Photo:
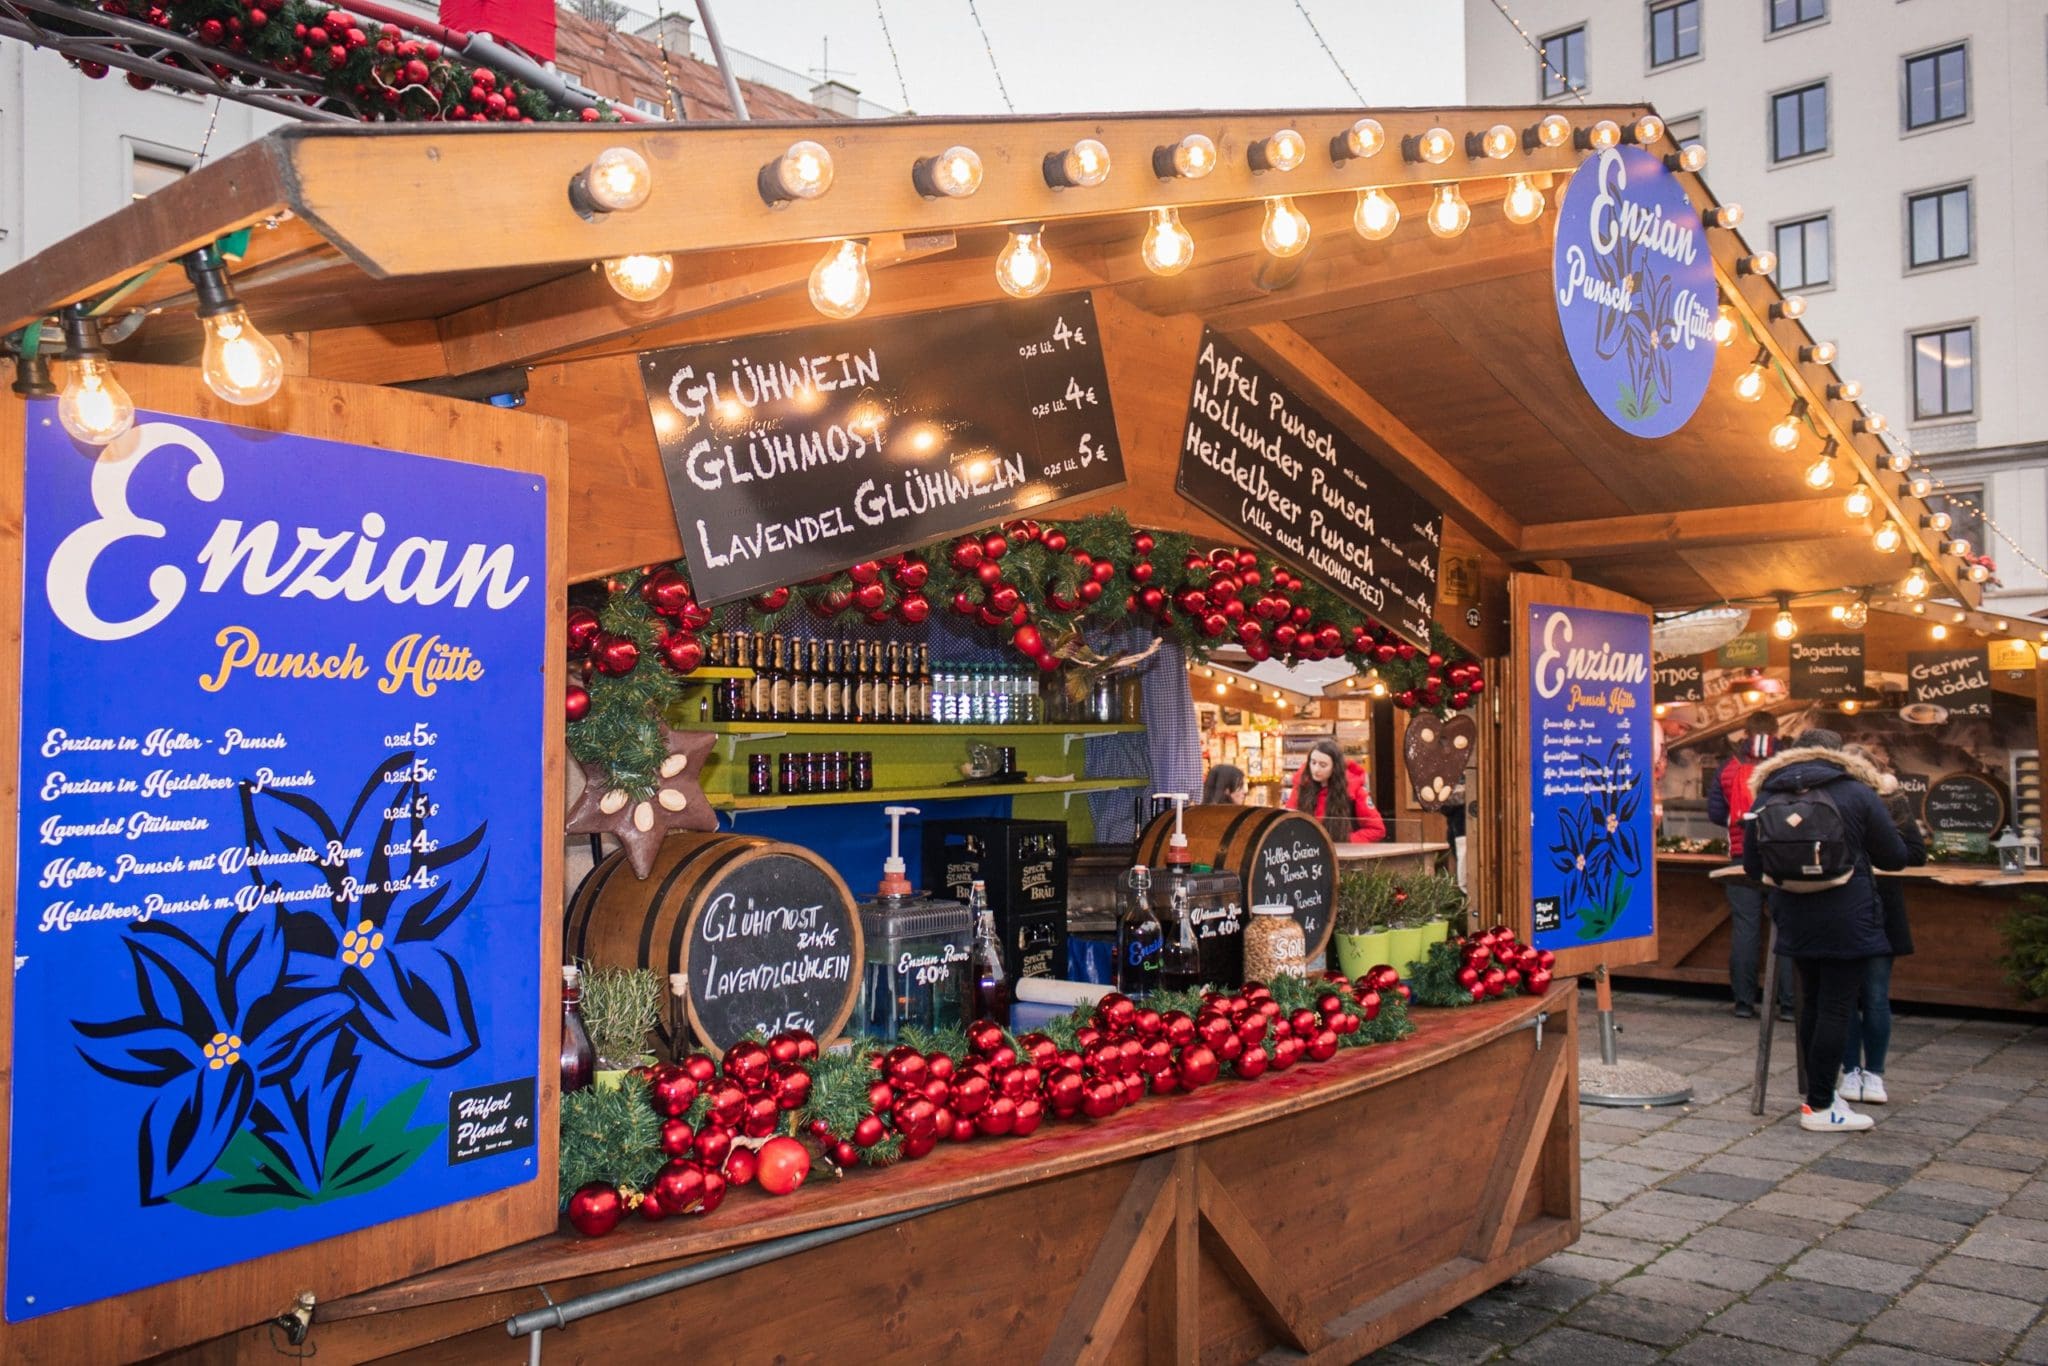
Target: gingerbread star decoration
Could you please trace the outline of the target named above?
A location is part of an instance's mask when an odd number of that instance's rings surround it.
[[[643,800],[624,788],[612,786],[610,774],[602,764],[582,762],[583,788],[567,815],[567,832],[615,836],[625,849],[638,879],[650,877],[659,845],[671,830],[715,830],[716,818],[702,790],[700,779],[703,763],[716,742],[715,734],[678,731],[664,725],[661,732],[669,753],[658,767],[656,789]]]

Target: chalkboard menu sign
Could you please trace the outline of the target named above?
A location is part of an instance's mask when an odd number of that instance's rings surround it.
[[[708,604],[725,602],[989,523],[1030,508],[1125,482],[1091,297],[1083,293],[924,313],[903,319],[852,322],[647,353],[640,363],[664,470],[697,596]]]
[[[768,1034],[804,1028],[826,1042],[844,1023],[859,987],[855,971],[862,949],[855,912],[843,884],[822,863],[787,847],[756,850],[707,879],[704,897],[681,927],[688,1017],[702,1042],[720,1053],[755,1030]]]
[[[2005,824],[2005,798],[1999,787],[1988,778],[1975,774],[1950,774],[1934,782],[1929,788],[1924,801],[1924,817],[1929,827],[1938,835],[1992,835]]]
[[[1703,667],[1698,655],[1661,661],[1653,663],[1653,701],[1657,703],[1693,703],[1704,701]]]
[[[1205,329],[1197,359],[1176,484],[1181,494],[1424,649],[1436,602],[1442,514],[1378,466],[1328,418],[1218,333]]]
[[[1320,964],[1332,930],[1337,869],[1333,845],[1324,825],[1307,816],[1276,822],[1262,834],[1245,899],[1249,905],[1286,905],[1292,908],[1293,916],[1302,929],[1306,948],[1305,961],[1312,965]]]
[[[1762,632],[1746,632],[1732,638],[1721,646],[1717,652],[1717,663],[1724,668],[1764,667],[1768,662],[1768,648],[1769,636]]]
[[[1864,639],[1859,633],[1813,635],[1790,641],[1790,693],[1795,699],[1820,700],[1861,697],[1864,685]]]
[[[75,445],[44,400],[27,405],[21,725],[16,873],[6,1317],[13,1322],[302,1246],[533,1181],[544,846],[542,757],[556,700],[543,695],[550,575],[546,483],[529,473],[143,411],[132,434],[103,454]]]
[[[1945,712],[1947,717],[1975,717],[1992,715],[1992,689],[1985,650],[1981,648],[1971,650],[1912,652],[1908,654],[1909,704],[1902,714],[1909,721],[1937,721],[1936,709]]]

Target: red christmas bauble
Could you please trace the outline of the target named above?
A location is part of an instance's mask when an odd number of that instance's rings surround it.
[[[1434,671],[1442,668],[1444,664],[1444,657],[1440,654],[1433,652],[1427,656],[1425,661],[1428,668]]]
[[[1213,639],[1221,636],[1229,631],[1229,619],[1219,612],[1206,615],[1201,620],[1200,628],[1205,637]]]
[[[566,616],[566,630],[568,650],[572,656],[587,652],[602,632],[598,613],[587,607],[577,607],[569,610]]]
[[[664,615],[674,616],[693,601],[693,593],[687,578],[673,570],[664,569],[642,580],[639,586],[640,597],[654,610]]]
[[[992,587],[1001,581],[1002,575],[1001,567],[992,561],[982,560],[975,566],[974,573],[978,581],[985,587]]]
[[[909,624],[918,624],[927,620],[930,613],[930,600],[921,593],[909,592],[898,602],[896,610],[900,619]]]
[[[757,595],[752,600],[754,606],[764,613],[774,613],[783,610],[788,604],[790,597],[790,589],[786,586],[772,589]]]
[[[982,552],[989,559],[999,559],[1007,552],[1009,545],[1005,537],[998,533],[991,533],[982,539]]]
[[[1057,530],[1046,530],[1041,537],[1041,542],[1048,551],[1055,553],[1064,551],[1068,543],[1068,539],[1064,533]]]
[[[738,1147],[731,1150],[726,1159],[723,1172],[730,1186],[744,1186],[754,1181],[758,1167],[758,1157],[753,1149]]]
[[[715,1171],[705,1173],[703,1177],[704,1189],[699,1208],[699,1213],[710,1214],[721,1204],[727,1192],[728,1184],[722,1175]],[[596,110],[586,109],[585,114],[594,114]]]
[[[855,589],[852,595],[853,603],[863,611],[872,612],[880,609],[886,600],[887,595],[886,588],[878,582],[868,582]]]
[[[1025,655],[1035,657],[1044,651],[1043,637],[1037,628],[1029,625],[1016,627],[1011,637],[1011,642],[1015,648]]]
[[[695,670],[705,661],[705,649],[694,635],[676,631],[662,641],[661,648],[664,662],[677,673],[687,674]]]
[[[980,541],[973,538],[962,538],[952,546],[949,556],[949,561],[955,570],[964,573],[974,570],[984,559],[983,549]]]
[[[631,639],[621,636],[600,636],[593,646],[593,653],[596,665],[600,672],[616,676],[630,674],[638,664],[639,648]]]
[[[1192,1044],[1182,1049],[1179,1056],[1177,1070],[1181,1085],[1190,1089],[1213,1082],[1218,1074],[1220,1063],[1216,1052],[1204,1044]]]
[[[566,1216],[579,1233],[591,1237],[602,1236],[615,1228],[626,1212],[625,1204],[616,1186],[602,1182],[592,1182],[578,1189],[570,1198]]]
[[[1099,600],[1103,593],[1103,584],[1093,579],[1082,581],[1078,589],[1079,599],[1082,604],[1091,604]]]
[[[1148,583],[1154,576],[1154,567],[1150,561],[1142,561],[1133,565],[1129,574],[1135,583]]]
[[[875,583],[881,575],[881,565],[875,561],[862,561],[849,566],[845,572],[855,585],[865,585]]]
[[[1148,587],[1139,594],[1139,600],[1142,607],[1147,611],[1156,615],[1162,611],[1166,604],[1165,595],[1161,589]]]
[[[1006,615],[1014,611],[1019,604],[1020,597],[1017,589],[1007,584],[993,588],[989,596],[989,607],[999,615]]]
[[[1140,555],[1149,555],[1154,548],[1155,544],[1154,538],[1148,533],[1140,532],[1134,535],[1132,545],[1135,552]]]
[[[898,586],[906,590],[920,589],[928,580],[930,571],[929,565],[921,559],[907,559],[894,571],[893,576]]]
[[[565,717],[568,722],[581,721],[588,713],[591,706],[591,697],[587,690],[579,686],[570,685],[565,692]]]

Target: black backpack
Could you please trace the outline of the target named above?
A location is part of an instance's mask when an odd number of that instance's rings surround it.
[[[1822,891],[1846,884],[1856,872],[1857,857],[1842,815],[1826,786],[1769,792],[1749,813],[1750,826],[1746,837],[1758,850],[1765,885],[1796,894]]]

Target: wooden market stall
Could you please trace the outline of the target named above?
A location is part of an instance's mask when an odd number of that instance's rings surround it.
[[[977,1145],[775,1204],[743,1190],[714,1214],[581,1243],[556,1232],[554,1055],[561,928],[561,641],[568,588],[686,553],[649,399],[649,353],[817,329],[819,365],[832,343],[807,292],[822,251],[864,245],[868,323],[939,325],[947,311],[1009,304],[993,263],[1041,223],[1055,298],[1091,315],[1114,430],[1084,435],[1083,454],[1113,436],[1117,478],[1057,504],[1061,518],[1119,509],[1141,526],[1240,545],[1269,514],[1206,510],[1183,492],[1191,389],[1207,338],[1265,372],[1392,477],[1385,491],[1442,514],[1436,625],[1486,664],[1492,706],[1478,708],[1482,812],[1470,857],[1478,913],[1532,936],[1529,786],[1525,692],[1509,674],[1512,575],[1544,574],[1611,616],[1806,588],[1882,582],[1896,562],[1765,437],[1791,404],[1923,555],[1941,588],[1968,604],[1978,595],[1878,468],[1884,451],[1744,244],[1694,168],[1677,171],[1733,337],[1692,420],[1649,441],[1619,430],[1588,397],[1559,338],[1550,221],[1507,222],[1503,201],[1544,206],[1587,154],[1617,145],[1688,168],[1645,108],[1380,110],[1368,134],[1353,110],[663,127],[289,129],[227,156],[0,276],[0,328],[16,329],[81,301],[133,320],[112,359],[142,408],[217,435],[250,428],[353,446],[243,445],[238,471],[269,449],[311,555],[324,499],[374,541],[385,516],[354,506],[365,490],[496,515],[516,491],[442,490],[416,467],[370,469],[373,447],[520,472],[546,509],[504,516],[546,609],[494,658],[531,687],[482,714],[443,702],[524,880],[493,906],[503,1038],[542,1041],[519,1111],[533,1135],[448,1158],[512,1156],[525,1166],[332,1239],[266,1231],[203,1265],[40,1306],[16,1298],[24,1263],[11,1261],[5,1353],[26,1361],[174,1352],[199,1360],[266,1359],[303,1293],[323,1357],[460,1360],[498,1341],[507,1315],[768,1239],[941,1204],[948,1209],[578,1327],[578,1350],[621,1360],[662,1357],[715,1318],[743,1357],[842,1337],[905,1359],[1001,1341],[1058,1359],[1249,1357],[1282,1345],[1318,1359],[1351,1360],[1577,1237],[1574,990],[1461,1012],[1418,1011],[1416,1036],[1273,1081],[1049,1133],[1034,1144]],[[229,271],[234,293],[285,355],[278,396],[254,408],[224,404],[200,380],[201,308],[220,299],[175,268],[189,254],[246,229]],[[6,397],[6,555],[0,597],[16,604],[48,514],[24,468],[63,470],[47,410]],[[21,1106],[27,1027],[58,1019],[47,995],[10,982],[0,992],[13,1043],[13,1190],[26,1136],[56,1142]],[[231,499],[202,559],[213,588],[250,566],[279,523]],[[763,175],[802,137],[829,149],[831,193],[768,203]],[[639,207],[596,212],[579,180],[612,147],[634,151],[648,171]],[[627,303],[592,265],[627,257],[671,258],[675,284],[651,303]],[[912,168],[957,146],[973,147],[986,174],[970,196],[924,195]],[[1147,269],[1139,239],[1165,207],[1194,235],[1194,263],[1168,277]],[[113,517],[125,446],[114,446],[70,504]],[[1381,241],[1351,230],[1359,193],[1371,186],[1400,210],[1402,229]],[[318,944],[353,965],[390,950],[347,914]],[[519,596],[479,527],[469,592]],[[197,1065],[239,1078],[241,1036],[226,1017]],[[1098,183],[1051,184],[1085,138],[1114,171]],[[1301,212],[1313,249],[1275,258],[1267,218]],[[28,705],[0,716],[0,748],[48,742]],[[1173,176],[1172,150],[1194,132],[1210,138],[1211,174]],[[1728,381],[1753,362],[1773,372],[1771,403],[1742,402]],[[151,610],[135,585],[78,590],[107,612]],[[42,800],[8,768],[4,805],[32,829]],[[26,840],[0,857],[9,882],[45,862]],[[799,1311],[786,1302],[793,1277],[835,1288]],[[139,579],[167,601],[187,576],[166,566]],[[190,497],[219,499],[219,480],[201,455]],[[711,806],[742,810],[742,789],[714,776]],[[10,651],[0,681],[44,697]],[[285,717],[318,728],[326,702],[298,701]],[[350,1016],[374,1042],[383,997]],[[712,725],[726,761],[753,739]],[[145,1007],[170,990],[144,965]],[[259,836],[290,852],[304,829]],[[1275,159],[1281,129],[1307,154]],[[143,1134],[144,1194],[158,1155]]]

